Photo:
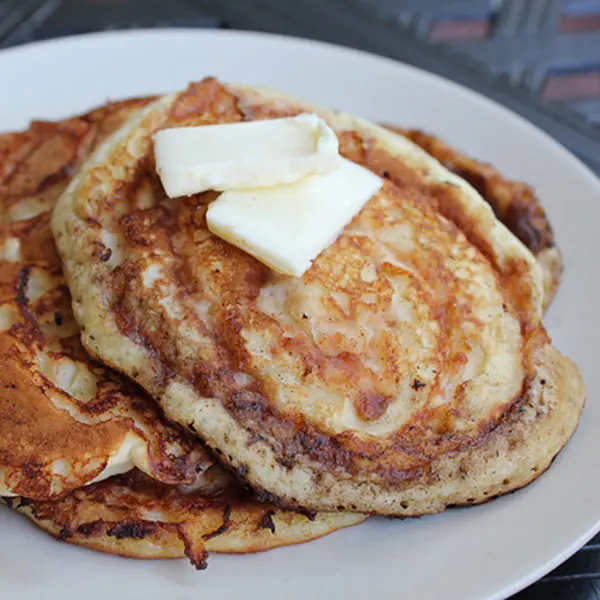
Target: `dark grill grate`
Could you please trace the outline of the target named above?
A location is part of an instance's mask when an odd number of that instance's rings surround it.
[[[67,0],[0,0],[0,46],[16,45],[32,41],[76,34],[119,29],[129,29],[153,27],[202,27],[217,28],[225,25],[219,18],[210,13],[197,10],[187,2],[179,0],[143,0]],[[2,11],[3,4],[12,7],[12,13],[5,26]]]
[[[538,99],[545,102],[559,101],[579,112],[591,125],[600,126],[600,0],[360,0],[384,18],[400,19],[418,36],[431,42],[445,42],[456,50],[483,62],[489,70],[508,75],[513,83],[522,85]]]

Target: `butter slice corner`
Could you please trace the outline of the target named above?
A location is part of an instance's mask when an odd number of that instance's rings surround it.
[[[295,117],[237,123],[231,123],[193,127],[176,127],[158,131],[153,135],[156,169],[168,197],[187,196],[209,190],[222,191],[275,186],[279,184],[291,183],[312,174],[327,174],[339,168],[338,140],[335,133],[324,120],[314,114],[304,113]]]
[[[207,208],[207,226],[211,232],[258,259],[278,273],[294,276],[302,276],[310,267],[314,259],[337,239],[345,227],[360,211],[368,200],[381,188],[383,181],[377,176],[366,169],[346,159],[341,159],[340,168],[326,175],[313,175],[295,183],[263,189],[226,191]]]

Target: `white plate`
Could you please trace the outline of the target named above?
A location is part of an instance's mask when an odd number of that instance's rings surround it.
[[[443,136],[474,156],[490,160],[508,175],[534,183],[551,218],[567,265],[564,282],[546,321],[558,347],[578,362],[591,394],[578,433],[547,474],[526,489],[483,506],[451,511],[442,515],[407,521],[376,520],[305,545],[252,556],[212,556],[208,570],[198,574],[184,561],[132,561],[98,554],[55,542],[6,509],[0,512],[0,582],[2,598],[92,599],[111,597],[154,599],[221,598],[273,599],[344,598],[479,600],[504,597],[526,586],[568,557],[600,528],[600,479],[597,466],[600,453],[600,369],[593,358],[600,327],[600,287],[597,262],[600,255],[600,186],[596,178],[563,148],[528,123],[490,101],[445,80],[386,59],[319,43],[248,33],[168,30],[102,34],[41,43],[0,53],[0,81],[2,85],[0,131],[25,127],[31,118],[57,118],[80,112],[111,99],[175,89],[211,73],[226,80],[273,86],[337,108],[343,108],[369,118],[424,128]]]

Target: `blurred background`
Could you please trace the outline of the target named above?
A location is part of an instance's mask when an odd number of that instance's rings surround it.
[[[0,0],[0,48],[37,40],[93,31],[147,27],[189,27],[257,30],[312,38],[363,49],[404,61],[444,75],[491,96],[533,121],[563,143],[600,174],[600,0]]]
[[[529,119],[567,147],[600,175],[600,0],[0,0],[0,48],[68,35],[120,29],[160,27],[227,28],[270,32],[310,38],[361,49],[398,59],[444,76],[485,94]],[[600,598],[600,539],[599,535],[575,556],[544,579],[515,597],[519,599],[591,600]]]

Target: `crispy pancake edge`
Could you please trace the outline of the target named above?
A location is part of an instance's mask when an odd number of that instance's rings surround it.
[[[496,215],[526,246],[536,257],[542,268],[544,279],[545,296],[544,303],[546,308],[550,305],[558,289],[564,266],[560,250],[557,245],[553,230],[541,203],[530,186],[523,183],[508,180],[490,165],[471,158],[453,148],[438,138],[419,130],[405,129],[395,126],[386,126],[391,130],[405,137],[418,145],[454,173],[461,177],[476,189],[492,207]]]
[[[257,553],[284,546],[305,543],[332,533],[340,529],[360,524],[366,520],[367,516],[354,513],[305,513],[287,510],[253,500],[249,494],[231,482],[229,487],[218,492],[183,492],[132,472],[77,490],[61,500],[47,502],[29,501],[21,498],[3,499],[12,509],[24,515],[38,527],[58,540],[95,550],[132,558],[187,558],[198,568],[206,567],[207,552],[235,554]]]

